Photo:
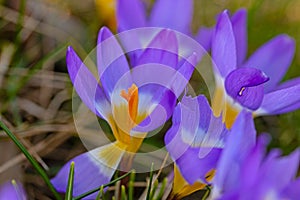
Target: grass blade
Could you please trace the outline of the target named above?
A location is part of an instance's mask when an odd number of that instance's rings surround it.
[[[124,185],[122,185],[121,188],[121,200],[127,200],[126,189]]]
[[[135,176],[135,172],[134,169],[130,175],[130,180],[128,184],[128,200],[133,200],[134,186]]]
[[[16,145],[22,152],[28,160],[33,166],[37,171],[43,179],[46,184],[49,188],[57,200],[61,200],[61,197],[55,189],[46,173],[43,169],[33,157],[27,150],[25,147],[17,138],[7,127],[1,120],[0,122],[0,126],[12,140]]]
[[[65,200],[72,200],[73,190],[74,174],[74,166],[75,168],[74,164],[75,166],[74,162],[71,162],[70,169],[69,173],[68,184],[65,197]]]
[[[150,200],[150,194],[152,185],[153,175],[153,170],[154,166],[153,162],[151,166],[150,177],[149,184],[147,193],[146,200]]]
[[[102,196],[102,200],[105,200],[104,192],[104,188],[103,185],[102,185],[98,194],[96,198],[96,200],[100,200]]]

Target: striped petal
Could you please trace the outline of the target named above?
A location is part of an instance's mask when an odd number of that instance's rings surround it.
[[[295,51],[295,43],[293,39],[286,35],[279,35],[268,42],[258,49],[248,60],[242,67],[253,67],[259,69],[265,73],[269,78],[270,76],[270,80],[265,86],[265,92],[269,92],[273,90],[278,84],[285,74],[292,61]]]
[[[104,90],[108,98],[110,99],[114,89],[119,89],[116,87],[122,87],[122,89],[129,88],[132,84],[130,73],[130,69],[125,55],[122,49],[117,40],[110,31],[110,30],[104,27],[100,31],[98,36],[97,55],[97,63],[99,76]]]
[[[99,116],[105,119],[110,115],[111,111],[111,107],[102,89],[95,78],[81,60],[72,48],[73,47],[68,47],[66,58],[69,75],[72,82],[77,93],[88,108],[93,112]]]
[[[239,68],[229,73],[225,80],[225,88],[228,95],[245,107],[252,110],[255,110],[259,108],[263,100],[264,94],[263,83],[267,82],[269,79],[263,72],[255,68]]]
[[[231,21],[228,15],[228,11],[225,11],[220,14],[215,30],[212,40],[212,58],[219,72],[222,77],[227,77],[228,73],[235,69],[237,66],[236,44],[233,29],[231,22]]]
[[[71,162],[74,161],[75,164],[74,173],[73,196],[77,196],[89,191],[109,182],[115,171],[124,153],[124,151],[119,148],[116,143],[112,143],[98,148],[86,153],[84,153],[74,158],[70,161],[64,165],[58,173],[51,181],[55,188],[60,192],[66,192],[68,181],[68,176]],[[95,199],[97,192],[85,198],[86,199]]]
[[[157,0],[152,10],[150,18],[150,22],[149,26],[160,27],[168,28],[176,30],[186,34],[189,34],[190,23],[192,19],[193,13],[193,0],[184,0],[186,1],[178,0]]]
[[[138,0],[117,0],[117,13],[118,31],[120,32],[131,29],[135,28],[144,27],[146,26],[146,19],[145,6],[144,6],[142,1]]]

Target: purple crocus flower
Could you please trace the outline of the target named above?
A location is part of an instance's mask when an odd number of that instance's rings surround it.
[[[148,18],[146,12],[146,7],[143,1],[139,0],[117,0],[117,15],[118,31],[120,32],[131,29],[143,27],[158,27],[169,28],[191,36],[192,36],[191,29],[191,24],[193,16],[193,0],[157,0],[154,4],[149,17]],[[208,28],[202,27],[194,38],[202,45],[204,49],[209,50],[211,45],[211,38],[213,30],[212,28]]]
[[[300,151],[299,149],[289,155],[284,157],[280,157],[280,151],[276,150],[273,150],[265,157],[265,151],[268,140],[268,135],[261,135],[255,145],[248,142],[246,137],[237,136],[242,132],[236,132],[235,127],[233,132],[229,137],[219,162],[215,178],[213,182],[212,199],[228,200],[231,199],[255,200],[266,199],[298,199],[300,195],[300,178],[295,180],[295,176],[299,167]],[[249,131],[245,129],[242,133],[246,133]],[[239,144],[249,144],[245,146]]]
[[[213,108],[214,112],[217,116],[222,113],[227,126],[230,127],[233,123],[237,115],[242,109],[246,109],[254,114],[255,116],[281,114],[295,110],[300,107],[300,79],[298,78],[282,83],[280,83],[292,60],[295,49],[295,45],[293,39],[286,35],[280,35],[274,38],[262,46],[246,60],[247,49],[246,10],[238,10],[231,18],[226,10],[220,14],[218,20],[212,40],[212,57],[215,64],[215,70],[216,87],[217,87],[213,101]]]
[[[204,188],[208,181],[212,179],[218,160],[224,146],[225,137],[228,133],[228,131],[223,123],[221,117],[217,118],[214,116],[207,100],[204,95],[193,98],[184,96],[182,100],[175,109],[173,115],[173,125],[166,134],[165,139],[166,147],[176,165],[175,168],[174,180],[172,193],[173,197],[180,199],[200,189]]]
[[[73,49],[69,46],[66,57],[68,70],[72,82],[80,98],[91,111],[108,122],[111,128],[116,141],[88,152],[80,155],[71,160],[75,162],[75,171],[73,195],[76,196],[109,182],[115,170],[124,156],[132,158],[139,148],[147,133],[161,126],[171,115],[175,106],[176,100],[185,87],[193,71],[197,56],[193,54],[183,62],[177,57],[178,48],[176,35],[171,30],[163,30],[159,32],[149,44],[147,48],[142,52],[137,60],[137,65],[130,67],[122,49],[117,40],[108,29],[104,27],[100,31],[98,38],[97,57],[98,74],[100,78],[99,83],[77,55]],[[64,166],[52,181],[56,189],[61,192],[65,192],[67,184],[70,161]],[[93,198],[91,194],[88,198]]]
[[[25,194],[25,192],[21,184],[15,181],[11,181],[13,182],[8,182],[0,186],[0,200],[26,200],[27,198]]]

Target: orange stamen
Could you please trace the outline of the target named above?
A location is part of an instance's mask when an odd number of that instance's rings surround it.
[[[128,92],[127,92],[124,90],[121,91],[120,96],[127,100],[128,104],[129,115],[130,115],[132,121],[136,123],[138,111],[138,100],[139,102],[138,93],[138,88],[135,84],[131,84],[133,85],[129,88],[128,87]]]

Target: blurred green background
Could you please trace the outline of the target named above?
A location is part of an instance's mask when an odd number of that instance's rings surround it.
[[[94,0],[26,0],[0,0],[0,117],[30,150],[43,166],[50,174],[54,175],[61,165],[71,158],[85,150],[77,136],[73,121],[71,102],[72,86],[66,73],[65,52],[67,45],[72,45],[82,58],[95,47],[97,34],[100,27],[104,25],[112,25],[105,17],[101,9],[97,7]],[[216,15],[226,8],[232,13],[241,8],[246,8],[248,12],[248,56],[252,53],[261,45],[278,34],[285,33],[294,38],[296,42],[296,52],[295,57],[284,79],[285,80],[300,76],[300,56],[298,47],[300,46],[300,0],[252,0],[248,1],[238,0],[216,0],[212,1],[196,0],[192,28],[196,32],[200,26],[211,26],[215,24]],[[40,179],[3,132],[0,132],[0,184],[6,180],[13,178],[24,178],[29,195],[37,199],[49,199],[47,190]],[[272,137],[270,148],[277,147],[283,150],[285,154],[289,153],[300,145],[300,110],[279,116],[260,117],[255,120],[258,132],[269,132]],[[142,0],[150,7],[153,1]]]

